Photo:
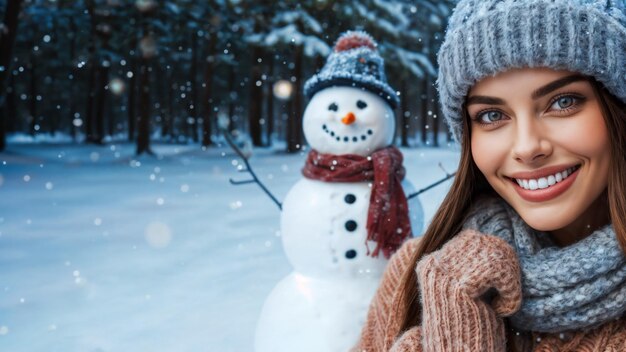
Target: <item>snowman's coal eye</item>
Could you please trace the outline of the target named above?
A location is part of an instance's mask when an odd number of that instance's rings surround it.
[[[367,107],[367,103],[363,102],[365,101],[359,100],[358,100],[356,104],[359,109],[363,109]]]
[[[331,103],[328,108],[328,110],[333,111],[338,111],[338,107],[336,103]]]

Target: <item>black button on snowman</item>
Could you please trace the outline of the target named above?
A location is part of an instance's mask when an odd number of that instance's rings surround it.
[[[355,220],[348,220],[345,224],[345,226],[346,230],[351,231],[349,232],[355,231],[358,225]],[[356,196],[352,194],[348,194],[344,197],[344,201],[348,204],[353,204],[356,200]],[[355,250],[351,249],[345,253],[346,258],[351,259],[355,257],[356,257],[357,253]]]
[[[417,196],[408,201],[403,194],[412,192],[412,187],[405,179],[401,153],[392,146],[395,129],[394,109],[399,102],[395,92],[386,82],[383,60],[377,52],[374,40],[367,33],[349,31],[340,37],[322,70],[305,84],[305,93],[310,99],[303,116],[304,134],[311,148],[303,173],[304,177],[293,186],[282,203],[281,226],[283,247],[294,271],[277,284],[265,302],[257,327],[255,346],[256,352],[311,351],[346,352],[356,343],[370,303],[391,253],[411,234],[420,234],[423,226],[423,212]],[[395,223],[389,219],[404,219]]]
[[[353,204],[356,200],[356,196],[352,194],[347,194],[344,198],[345,202],[349,204]]]

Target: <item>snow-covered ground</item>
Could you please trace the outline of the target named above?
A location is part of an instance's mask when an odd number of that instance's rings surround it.
[[[255,327],[263,302],[275,284],[292,270],[281,249],[278,207],[254,185],[231,186],[228,178],[246,179],[247,175],[236,172],[240,161],[227,147],[216,147],[203,151],[194,145],[154,145],[158,157],[134,157],[134,145],[114,144],[100,147],[70,144],[12,144],[0,156],[0,351],[100,352],[117,351],[252,351]],[[276,149],[255,149],[251,161],[256,172],[281,201],[299,177],[305,154],[288,155]],[[458,152],[452,149],[415,148],[403,149],[408,178],[418,190],[443,177],[439,162],[451,173],[456,167]],[[428,222],[449,186],[449,181],[420,196]]]

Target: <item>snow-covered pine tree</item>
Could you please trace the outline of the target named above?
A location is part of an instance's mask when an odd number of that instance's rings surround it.
[[[386,62],[389,79],[392,86],[399,90],[401,101],[397,125],[401,136],[401,142],[403,146],[408,146],[408,136],[410,128],[411,107],[409,100],[403,97],[416,96],[420,97],[423,126],[426,126],[427,111],[431,110],[431,101],[436,100],[435,91],[427,88],[433,84],[436,73],[436,53],[453,4],[452,0],[439,1],[429,0],[413,1],[409,2],[400,0],[351,0],[337,5],[340,18],[351,19],[354,27],[364,29],[374,37],[379,43],[379,49]],[[422,82],[422,84],[412,84],[408,82]]]
[[[4,150],[6,145],[6,128],[8,116],[5,115],[5,108],[7,92],[6,84],[7,78],[11,71],[11,62],[14,43],[16,38],[19,14],[21,10],[22,0],[8,1],[5,6],[3,19],[0,25],[3,33],[0,36],[0,67],[3,69],[0,69],[0,151]]]
[[[304,83],[304,61],[308,59],[327,56],[330,52],[330,48],[323,38],[325,33],[321,24],[308,12],[316,10],[315,1],[304,1],[298,3],[294,8],[292,4],[282,3],[273,5],[275,10],[274,15],[269,23],[264,23],[264,28],[256,23],[247,23],[245,41],[255,47],[261,47],[274,50],[279,49],[287,49],[291,54],[282,61],[287,63],[287,70],[294,88],[288,111],[286,134],[287,152],[295,152],[300,150],[304,142],[302,131],[302,116],[304,105],[304,98],[302,92],[302,87]]]

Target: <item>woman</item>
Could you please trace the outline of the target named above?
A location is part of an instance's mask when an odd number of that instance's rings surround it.
[[[453,14],[439,56],[439,92],[445,118],[461,147],[461,158],[455,181],[423,237],[408,241],[392,258],[375,297],[355,351],[626,351],[626,134],[626,6],[623,0],[520,0],[484,1],[460,0]]]

